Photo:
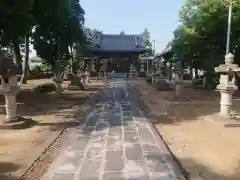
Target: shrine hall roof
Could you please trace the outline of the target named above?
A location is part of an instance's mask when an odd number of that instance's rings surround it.
[[[142,43],[141,38],[137,35],[128,35],[110,34],[102,34],[96,39],[92,49],[94,51],[116,52],[124,52],[128,51],[137,52],[144,52],[149,50],[148,48],[142,47]]]

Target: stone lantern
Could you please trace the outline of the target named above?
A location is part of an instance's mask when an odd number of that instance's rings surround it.
[[[13,62],[13,58],[10,56],[3,58],[0,64],[0,72],[1,80],[0,93],[4,95],[5,99],[6,116],[5,121],[1,124],[5,124],[17,122],[19,121],[19,118],[17,116],[17,108],[16,97],[19,92],[20,92],[20,88],[18,85],[18,78],[21,74],[21,70],[17,68],[17,67]]]
[[[179,63],[182,63],[178,61],[175,63],[174,72],[174,79],[173,81],[175,85],[175,94],[177,98],[181,98],[180,97],[182,93],[182,89],[183,79],[181,71],[181,64]]]
[[[145,72],[144,68],[144,64],[143,60],[141,60],[140,65],[140,72],[143,73]]]
[[[234,61],[234,55],[233,55],[230,53],[225,56],[225,64],[222,64],[215,68],[215,72],[220,73],[220,81],[218,86],[217,87],[218,91],[221,93],[220,110],[220,115],[225,117],[229,117],[231,112],[232,98],[232,94],[237,90],[237,86],[235,84],[235,74],[238,72],[240,72],[240,69],[238,65],[233,63]]]
[[[57,95],[61,95],[63,91],[64,91],[62,87],[62,83],[63,81],[61,76],[60,73],[56,73],[53,78],[53,82],[55,82],[56,88],[56,93]]]

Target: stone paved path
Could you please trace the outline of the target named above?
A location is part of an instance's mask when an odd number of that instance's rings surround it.
[[[123,80],[111,80],[101,95],[94,109],[85,117],[86,121],[83,125],[68,130],[68,145],[60,157],[54,162],[41,180],[184,180],[184,179],[169,153],[166,149],[162,141],[148,122],[137,108],[137,103],[134,101],[135,95],[130,86]]]

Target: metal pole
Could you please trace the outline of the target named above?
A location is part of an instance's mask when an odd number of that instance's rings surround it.
[[[228,20],[228,24],[227,37],[226,50],[226,54],[228,54],[230,50],[230,41],[231,31],[231,27],[232,13],[232,4],[233,4],[232,0],[230,0],[229,5],[229,9]]]

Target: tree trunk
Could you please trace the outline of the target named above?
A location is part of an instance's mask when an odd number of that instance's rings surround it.
[[[75,73],[76,69],[74,67],[74,62],[73,51],[73,47],[71,44],[70,48],[71,58],[71,72],[74,73]]]
[[[55,62],[55,66],[56,64],[55,69],[56,67],[55,71],[55,75],[56,91],[56,95],[59,96],[61,95],[63,91],[62,84],[61,69],[61,50],[60,37],[58,37],[58,56],[56,61]]]
[[[27,84],[27,79],[29,72],[29,37],[28,34],[25,38],[25,54],[24,65],[23,72],[21,78],[21,84]]]
[[[13,50],[14,62],[21,71],[22,69],[22,63],[20,49],[19,41],[17,38],[13,43]]]

